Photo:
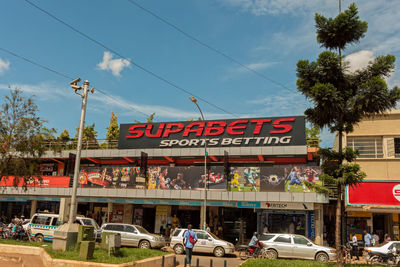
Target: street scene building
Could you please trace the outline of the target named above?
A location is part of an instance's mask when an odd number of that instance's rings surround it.
[[[253,232],[295,233],[304,235],[322,244],[323,204],[328,202],[327,196],[316,193],[306,187],[303,181],[318,183],[321,172],[318,161],[307,149],[305,137],[305,122],[302,116],[289,117],[237,119],[210,121],[153,123],[143,124],[121,124],[118,149],[83,149],[78,192],[78,213],[95,219],[100,224],[106,222],[131,223],[141,225],[153,232],[160,233],[167,227],[184,227],[191,223],[197,228],[202,227],[205,201],[207,206],[206,223],[213,233],[233,242],[251,237]],[[60,201],[67,201],[71,193],[71,178],[75,151],[64,150],[58,153],[48,151],[42,160],[43,180],[33,184],[25,191],[9,187],[2,193],[2,212],[9,214],[23,214],[28,217],[38,211],[65,212],[60,210]],[[206,180],[204,161],[206,151]],[[205,179],[207,183],[204,191]]]

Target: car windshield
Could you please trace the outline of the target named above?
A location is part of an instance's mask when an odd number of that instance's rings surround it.
[[[82,218],[81,220],[84,225],[86,225],[93,226],[96,230],[100,228],[98,224],[97,224],[95,220],[88,218]]]
[[[140,226],[136,226],[135,224],[136,229],[141,233],[144,234],[150,234],[146,229]]]
[[[214,234],[210,232],[206,232],[213,237],[213,238],[219,240],[223,240],[221,239]]]

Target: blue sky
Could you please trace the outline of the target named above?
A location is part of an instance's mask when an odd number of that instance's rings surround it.
[[[296,62],[300,59],[314,60],[321,51],[315,40],[314,15],[317,11],[327,16],[335,16],[338,11],[338,1],[300,0],[209,0],[177,1],[133,0],[211,46],[220,50],[251,68],[284,85],[288,90],[254,74],[186,37],[125,0],[114,1],[98,0],[71,0],[67,1],[31,0],[36,4],[138,64],[230,112],[245,117],[301,115],[309,104],[305,98],[296,91]],[[129,107],[135,108],[146,114],[156,112],[155,121],[185,120],[199,117],[196,107],[189,100],[188,95],[142,71],[132,64],[89,41],[33,7],[23,0],[3,0],[1,4],[0,29],[1,47],[36,61],[69,76],[89,80],[94,87],[106,92],[120,101],[114,101],[97,92],[89,97],[86,124],[95,123],[100,138],[104,138],[109,121],[111,109],[117,113],[119,124],[145,120],[145,116]],[[19,88],[29,95],[34,94],[43,118],[48,121],[48,126],[56,128],[60,132],[66,128],[73,136],[79,123],[81,100],[69,86],[69,80],[43,70],[0,50],[0,95],[6,94],[8,85]],[[361,18],[369,23],[368,35],[358,44],[348,48],[345,53],[353,68],[360,68],[376,56],[390,53],[399,57],[400,25],[400,1],[361,0],[356,2],[359,7]],[[234,117],[200,101],[206,119]],[[400,83],[400,74],[396,70],[388,82],[392,86]],[[329,146],[333,140],[332,135],[324,132],[322,136],[325,146]],[[342,6],[346,7],[352,2],[344,1]]]

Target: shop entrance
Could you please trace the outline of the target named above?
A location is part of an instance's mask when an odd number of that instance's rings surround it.
[[[186,228],[191,223],[194,229],[199,229],[200,225],[200,207],[184,206],[172,206],[171,213],[171,217],[174,217],[176,214],[179,220],[178,227],[184,227]]]
[[[155,228],[155,216],[156,211],[154,207],[143,207],[143,208],[142,226],[148,231],[153,233]]]
[[[391,227],[387,227],[391,225],[389,220],[389,216],[392,214],[373,214],[373,230],[379,237],[379,241],[380,243],[384,241],[384,235],[387,234],[392,235],[392,231]]]

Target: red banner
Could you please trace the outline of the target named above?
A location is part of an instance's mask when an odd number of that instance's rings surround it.
[[[400,180],[395,182],[365,182],[353,188],[348,186],[346,191],[347,193],[347,205],[372,205],[395,206],[400,206]]]
[[[69,187],[70,179],[70,177],[66,176],[42,176],[41,182],[38,178],[34,177],[29,181],[27,181],[27,187],[60,187],[65,188]],[[14,186],[15,181],[15,177],[11,176],[7,177],[3,177],[0,182],[0,186]],[[19,179],[17,182],[17,186],[23,186],[23,179]]]

